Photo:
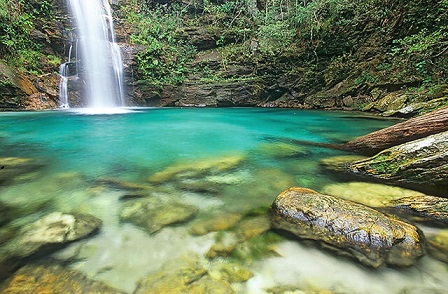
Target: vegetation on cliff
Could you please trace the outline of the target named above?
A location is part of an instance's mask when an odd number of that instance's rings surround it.
[[[405,106],[413,102],[438,98],[446,96],[448,43],[448,22],[444,16],[448,13],[448,1],[413,1],[391,0],[387,1],[365,0],[356,2],[343,0],[287,1],[282,0],[264,1],[260,0],[208,1],[177,2],[171,1],[142,1],[129,0],[121,4],[121,15],[126,17],[126,22],[131,31],[130,42],[142,46],[137,56],[138,80],[159,92],[165,85],[179,85],[185,82],[216,83],[231,80],[244,80],[275,75],[274,82],[266,80],[265,92],[275,86],[279,95],[264,95],[259,102],[269,102],[275,99],[273,106],[281,106],[281,102],[294,101],[296,106],[323,107],[346,106],[359,109],[367,106],[380,111],[389,110],[370,103],[385,97],[388,92],[403,90],[406,97]],[[436,107],[446,104],[446,98],[442,101]]]

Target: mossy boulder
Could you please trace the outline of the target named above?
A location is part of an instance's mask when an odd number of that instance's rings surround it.
[[[409,266],[414,264],[418,259],[424,255],[424,239],[422,234],[415,226],[397,219],[392,218],[378,211],[358,203],[327,195],[320,194],[312,190],[298,187],[293,187],[279,194],[271,206],[271,227],[288,231],[300,238],[314,240],[340,253],[351,256],[367,266],[378,267],[384,264],[396,266]]]
[[[409,183],[439,186],[448,186],[448,131],[436,134],[424,138],[399,145],[385,150],[372,157],[349,164],[349,170],[353,173],[375,178],[397,182],[405,184]]]
[[[198,208],[194,206],[188,205],[182,203],[176,202],[165,203],[155,198],[145,198],[140,200],[130,201],[123,204],[120,216],[120,220],[130,222],[142,228],[146,231],[151,234],[155,233],[165,227],[168,226],[186,222],[192,219],[196,215]]]
[[[387,207],[393,205],[392,202],[399,199],[410,196],[425,196],[420,192],[419,192],[399,187],[386,185],[377,183],[359,182],[347,182],[345,183],[336,183],[325,186],[320,192],[324,194],[339,197],[373,207]]]
[[[0,293],[101,293],[120,294],[124,292],[118,290],[110,287],[100,282],[88,279],[86,276],[76,271],[63,268],[58,265],[26,265],[17,271],[11,278],[6,281],[0,289]]]

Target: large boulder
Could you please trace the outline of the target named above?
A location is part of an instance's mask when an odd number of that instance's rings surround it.
[[[98,231],[102,223],[101,220],[91,215],[71,214],[66,214],[59,212],[53,212],[38,220],[19,229],[15,237],[7,242],[0,250],[0,279],[21,264],[20,261],[32,255],[41,255],[49,253],[57,249],[70,242],[87,237]]]
[[[293,187],[279,194],[271,206],[271,227],[288,231],[301,238],[319,241],[323,245],[344,254],[348,254],[367,266],[378,267],[384,264],[396,266],[409,266],[415,263],[417,259],[424,255],[424,239],[417,227],[402,221],[390,217],[378,211],[358,203],[318,193],[312,190],[297,187]]]
[[[388,180],[404,184],[415,184],[439,186],[448,186],[448,130],[428,137],[399,145],[385,150],[372,157],[349,164],[349,170],[354,173],[384,180]]]

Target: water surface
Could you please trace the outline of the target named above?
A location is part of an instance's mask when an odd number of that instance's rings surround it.
[[[111,180],[152,187],[151,176],[172,166],[199,163],[204,161],[237,156],[243,159],[237,168],[213,178],[217,185],[217,192],[192,188],[186,184],[200,185],[197,178],[189,182],[184,180],[183,185],[159,183],[154,194],[161,199],[193,205],[199,209],[197,218],[233,211],[241,212],[268,206],[281,191],[293,185],[305,187],[320,191],[327,185],[340,181],[323,171],[318,164],[320,159],[345,153],[330,149],[297,145],[297,140],[322,143],[341,143],[392,124],[396,121],[374,119],[353,113],[275,109],[161,109],[153,108],[112,115],[95,115],[65,111],[30,113],[0,113],[0,157],[18,157],[33,158],[44,164],[42,168],[0,188],[0,200],[14,207],[25,207],[14,223],[28,223],[51,211],[81,212],[94,214],[103,220],[104,226],[97,236],[74,244],[54,255],[57,260],[74,260],[65,264],[86,274],[90,277],[131,293],[141,278],[162,268],[165,263],[190,253],[205,254],[215,240],[215,233],[195,237],[188,232],[192,222],[164,228],[154,234],[149,234],[136,225],[121,221],[119,217],[124,201],[119,199],[129,190],[110,184]],[[237,293],[267,293],[267,289],[277,286],[299,287],[308,286],[343,293],[397,293],[419,289],[447,289],[447,266],[428,257],[423,258],[417,266],[400,270],[388,268],[369,270],[353,262],[302,244],[296,240],[285,240],[276,244],[278,256],[268,256],[247,263],[254,275],[247,283],[236,283],[232,286]]]

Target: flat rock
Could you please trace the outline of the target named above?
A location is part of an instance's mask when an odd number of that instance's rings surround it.
[[[424,239],[417,227],[402,221],[390,217],[378,211],[358,203],[327,195],[320,194],[312,190],[297,187],[293,187],[284,191],[276,198],[271,207],[271,223],[274,228],[286,230],[303,239],[309,239],[318,241],[323,245],[344,254],[348,254],[367,266],[377,267],[386,264],[397,266],[411,266],[424,254]]]
[[[165,182],[187,178],[191,179],[223,173],[231,170],[237,167],[244,159],[244,157],[239,155],[235,155],[233,156],[227,156],[216,158],[209,158],[177,163],[163,170],[152,175],[148,180],[154,184],[161,184]]]
[[[423,195],[413,196],[401,198],[393,201],[390,204],[394,209],[399,211],[401,213],[413,215],[412,220],[414,221],[446,226],[448,223],[448,199],[439,197]]]
[[[367,205],[371,207],[384,207],[393,205],[392,202],[399,199],[410,196],[425,196],[420,192],[419,192],[399,187],[386,185],[377,183],[359,182],[348,182],[346,183],[340,183],[330,184],[324,187],[321,191],[323,194],[335,196]]]

